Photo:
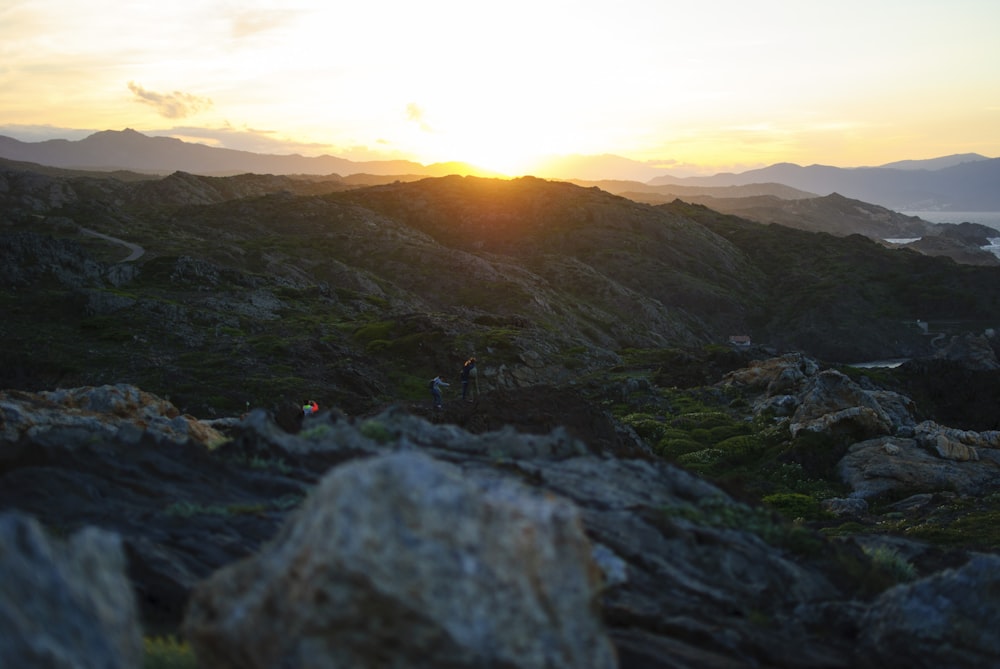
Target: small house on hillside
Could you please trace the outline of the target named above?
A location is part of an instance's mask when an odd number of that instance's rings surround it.
[[[749,348],[751,345],[751,337],[748,335],[730,335],[729,338],[729,345],[739,348]]]

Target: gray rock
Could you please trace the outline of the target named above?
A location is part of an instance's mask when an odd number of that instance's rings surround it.
[[[822,501],[821,505],[824,511],[826,511],[837,517],[857,517],[862,516],[868,512],[869,507],[868,503],[864,499],[856,498],[831,498]]]
[[[942,359],[957,361],[961,363],[966,369],[990,371],[1000,369],[1000,364],[990,342],[987,337],[968,333],[958,336],[953,336],[944,347],[934,353],[934,357]]]
[[[960,494],[979,494],[993,489],[1000,484],[1000,452],[995,449],[985,450],[980,460],[948,458],[941,457],[936,450],[923,447],[914,439],[883,436],[853,444],[837,466],[838,474],[852,489],[851,497],[871,499],[892,491],[931,492],[951,490]]]
[[[974,556],[963,568],[944,571],[914,583],[897,586],[882,594],[872,605],[863,621],[861,639],[864,653],[883,666],[905,666],[914,669],[973,669],[1000,666],[1000,637],[997,633],[997,623],[1000,619],[1000,557],[993,555]]]
[[[844,374],[834,370],[825,370],[809,378],[803,390],[800,404],[791,419],[790,430],[793,436],[803,430],[823,432],[848,432],[862,438],[892,433],[892,420],[875,398]]]
[[[598,572],[575,507],[552,496],[542,496],[511,480],[476,480],[455,467],[416,453],[398,453],[344,465],[327,476],[270,546],[253,559],[220,570],[194,592],[184,629],[203,665],[223,669],[390,666],[395,667],[617,667],[615,652],[597,614]]]
[[[16,442],[20,438],[53,429],[77,428],[107,435],[116,434],[121,430],[140,428],[138,432],[147,431],[179,442],[192,439],[206,445],[217,444],[225,439],[222,433],[190,416],[184,415],[170,402],[128,384],[118,384],[29,393],[18,391],[0,391],[0,442]]]
[[[65,543],[48,538],[33,518],[17,513],[0,514],[0,666],[21,669],[40,667],[56,669],[132,669],[141,666],[143,655],[142,639],[132,588],[125,574],[125,557],[118,535],[89,527],[75,534]]]

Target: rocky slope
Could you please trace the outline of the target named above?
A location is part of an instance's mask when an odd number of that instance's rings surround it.
[[[102,666],[134,666],[139,633],[181,631],[204,667],[423,666],[616,667],[878,667],[904,659],[911,667],[977,667],[995,664],[1000,654],[992,627],[1000,557],[992,552],[944,551],[891,530],[893,518],[945,509],[958,498],[990,494],[1000,480],[1000,432],[958,430],[916,417],[910,398],[850,378],[801,355],[786,355],[731,370],[715,383],[716,392],[742,397],[743,412],[772,417],[794,433],[848,434],[852,444],[837,465],[849,494],[827,500],[828,514],[874,530],[823,535],[814,524],[791,523],[768,509],[738,501],[702,478],[669,464],[598,408],[568,413],[550,430],[538,409],[519,432],[520,407],[509,396],[485,394],[476,405],[455,404],[429,423],[419,405],[393,407],[361,419],[330,410],[294,421],[284,430],[262,409],[238,419],[202,421],[183,415],[167,401],[127,385],[52,392],[0,394],[0,531],[10,538],[0,559],[3,575],[39,574],[0,589],[0,617],[24,632],[0,644],[3,665],[20,666],[43,646],[107,661]],[[536,397],[586,408],[589,401],[567,389],[535,389]],[[889,510],[874,504],[893,488],[906,496]]]
[[[423,396],[425,379],[454,370],[472,353],[481,356],[484,383],[495,389],[564,381],[619,363],[623,350],[725,344],[731,334],[744,334],[773,350],[795,349],[840,362],[927,354],[940,325],[982,332],[1000,310],[1000,286],[994,268],[963,268],[846,239],[763,226],[681,203],[652,207],[592,189],[528,178],[512,181],[452,177],[347,190],[341,182],[252,175],[215,179],[178,173],[164,179],[134,181],[7,170],[0,171],[2,300],[10,319],[3,319],[0,386],[31,389],[127,382],[171,398],[183,410],[203,414],[299,404],[307,395],[357,414],[391,399]],[[128,253],[116,239],[142,248],[138,261],[123,262]],[[929,336],[915,326],[918,318],[935,325]]]

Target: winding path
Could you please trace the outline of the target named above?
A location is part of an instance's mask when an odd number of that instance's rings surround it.
[[[81,227],[80,230],[87,234],[101,238],[111,242],[123,245],[130,249],[130,255],[119,262],[133,262],[142,256],[145,252],[143,247],[121,239],[112,237],[102,233],[89,229]]]

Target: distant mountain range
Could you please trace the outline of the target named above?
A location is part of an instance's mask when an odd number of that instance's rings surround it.
[[[691,177],[683,179],[660,177],[650,181],[651,185],[736,186],[763,183],[777,183],[820,195],[838,194],[900,211],[1000,211],[1000,158],[989,159],[978,154],[963,154],[922,161],[905,161],[881,167],[842,168],[820,165],[802,166],[784,163],[736,174],[727,173],[706,177]]]
[[[661,174],[636,184],[651,186],[669,185],[706,188],[777,184],[809,194],[828,195],[833,193],[900,211],[1000,211],[1000,159],[969,153],[924,160],[899,161],[878,167],[843,168],[819,165],[803,166],[785,163],[739,173],[723,173],[708,177],[674,177],[618,156],[578,156],[558,163],[564,179],[610,179],[627,172],[630,164],[635,174]],[[286,175],[351,175],[364,174],[399,177],[461,175],[498,176],[465,163],[451,162],[428,165],[402,160],[357,162],[333,156],[276,155],[210,147],[165,137],[151,137],[129,129],[121,131],[101,131],[77,141],[58,139],[39,142],[26,142],[0,135],[0,158],[62,168],[109,171],[126,170],[161,175],[182,171],[211,177],[247,173]]]
[[[243,173],[274,174],[347,175],[356,174],[443,176],[457,173],[487,176],[483,171],[463,163],[453,162],[428,165],[402,160],[357,162],[329,155],[310,157],[294,154],[286,155],[264,154],[208,146],[166,137],[151,137],[130,129],[120,131],[101,131],[77,141],[58,139],[36,142],[26,142],[0,135],[0,158],[69,169],[103,171],[127,170],[164,176],[177,170],[207,176],[230,176]]]

